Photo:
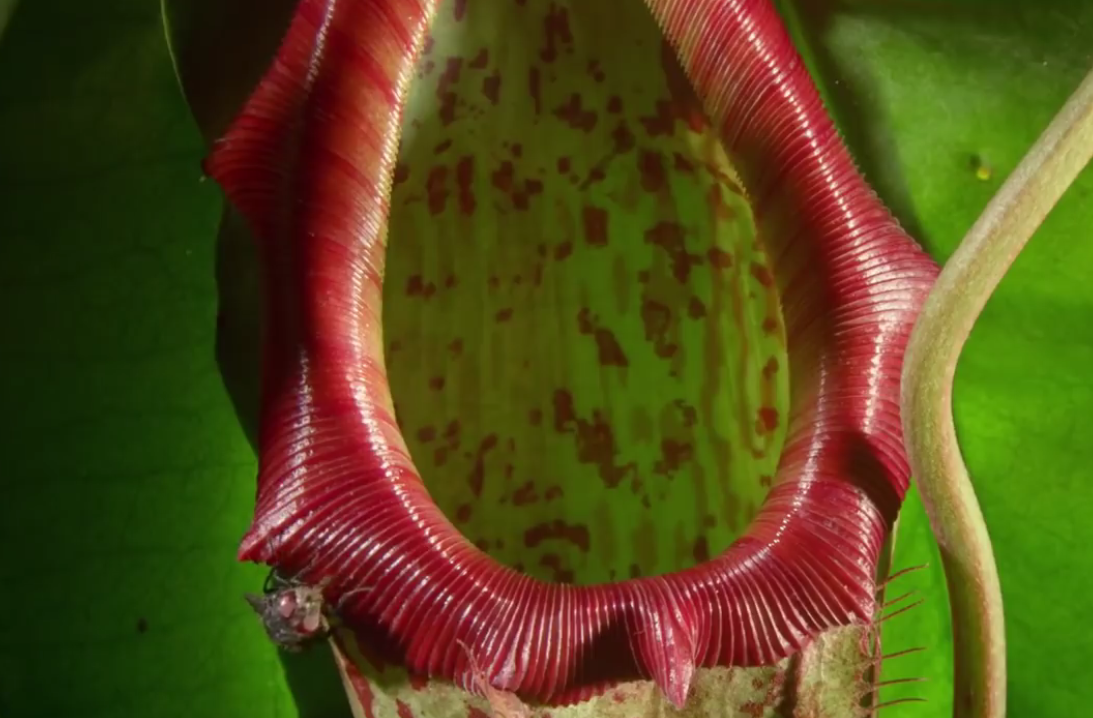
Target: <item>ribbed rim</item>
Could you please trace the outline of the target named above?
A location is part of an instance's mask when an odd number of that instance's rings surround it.
[[[638,675],[653,677],[674,704],[683,705],[696,666],[770,664],[795,651],[823,629],[872,618],[874,574],[883,539],[909,484],[897,403],[902,356],[911,326],[936,275],[936,266],[898,226],[855,168],[777,14],[768,0],[649,0],[648,5],[677,52],[751,199],[760,236],[773,259],[786,322],[791,378],[790,428],[773,488],[747,533],[719,556],[697,567],[666,575],[595,586],[553,585],[503,567],[469,543],[430,500],[395,421],[383,358],[381,315],[385,225],[402,105],[436,3],[413,0],[302,0],[274,64],[207,162],[207,169],[250,222],[262,248],[268,292],[259,488],[255,519],[240,548],[241,559],[270,563],[311,583],[327,577],[330,601],[353,592],[340,606],[347,625],[387,635],[411,670],[471,684],[466,646],[496,687],[551,704],[581,699],[608,681]]]

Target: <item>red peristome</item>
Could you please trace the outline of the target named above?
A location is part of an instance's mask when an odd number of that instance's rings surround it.
[[[696,666],[769,664],[789,654],[825,628],[872,618],[875,567],[884,536],[909,484],[898,411],[900,364],[911,325],[937,272],[934,264],[900,229],[858,174],[769,0],[650,0],[650,6],[675,45],[751,196],[761,234],[775,258],[793,366],[790,432],[770,495],[747,533],[722,554],[688,571],[584,588],[542,583],[500,565],[467,542],[429,499],[396,424],[384,368],[380,316],[387,211],[403,101],[436,0],[301,0],[286,39],[270,71],[210,158],[207,168],[249,220],[261,244],[268,289],[260,468],[256,518],[240,549],[240,559],[270,563],[310,584],[329,577],[328,598],[347,596],[340,613],[350,626],[380,628],[413,671],[472,683],[469,651],[494,687],[548,702],[578,700],[606,683],[636,674],[652,677],[676,705],[683,704]]]

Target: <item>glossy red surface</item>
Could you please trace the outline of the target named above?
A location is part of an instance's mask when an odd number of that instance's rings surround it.
[[[909,484],[898,407],[901,360],[911,325],[936,275],[936,266],[897,225],[857,171],[769,0],[663,0],[649,4],[674,45],[751,197],[760,233],[773,258],[787,326],[792,382],[791,426],[774,486],[748,533],[722,554],[688,571],[600,586],[548,585],[505,568],[471,545],[431,502],[396,425],[384,367],[380,316],[388,198],[404,97],[435,3],[411,0],[302,0],[277,60],[208,161],[208,170],[251,223],[263,251],[268,305],[259,487],[255,519],[239,550],[241,559],[271,563],[311,584],[329,576],[331,601],[349,593],[340,610],[348,624],[388,638],[409,668],[470,684],[474,680],[464,643],[495,687],[549,702],[576,700],[605,683],[636,674],[652,677],[676,705],[685,700],[696,665],[764,665],[788,655],[826,627],[872,619],[878,551]]]

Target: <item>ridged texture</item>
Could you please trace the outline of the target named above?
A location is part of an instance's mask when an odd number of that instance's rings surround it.
[[[872,618],[875,568],[882,541],[909,483],[898,410],[899,367],[910,326],[936,273],[935,266],[896,225],[855,169],[779,19],[767,0],[661,2],[650,5],[675,44],[752,198],[761,234],[775,259],[789,335],[793,408],[790,431],[774,487],[748,533],[720,556],[688,571],[616,584],[583,587],[544,584],[501,566],[466,541],[430,500],[395,423],[384,367],[380,315],[387,202],[405,91],[434,3],[409,0],[302,0],[276,62],[208,162],[208,170],[252,224],[262,246],[267,284],[265,367],[258,499],[254,523],[242,543],[240,558],[273,564],[309,583],[331,577],[327,593],[349,625],[390,636],[410,669],[472,685],[468,650],[496,687],[548,703],[579,699],[607,681],[637,674],[652,676],[676,705],[685,701],[695,665],[765,665],[791,653],[824,628]]]

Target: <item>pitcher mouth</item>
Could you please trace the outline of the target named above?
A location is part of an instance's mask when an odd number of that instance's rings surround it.
[[[641,578],[579,586],[543,581],[506,567],[476,548],[439,509],[422,482],[395,416],[385,356],[382,297],[388,226],[402,111],[437,3],[406,0],[302,0],[273,66],[209,159],[207,169],[250,222],[263,253],[267,308],[259,486],[255,519],[240,548],[240,559],[269,563],[310,583],[325,580],[347,626],[384,633],[413,671],[470,684],[466,646],[493,686],[548,704],[580,699],[606,681],[651,676],[675,705],[683,705],[696,666],[769,664],[793,652],[823,629],[872,618],[878,553],[909,483],[898,406],[901,357],[913,322],[936,275],[936,266],[897,225],[855,169],[777,15],[767,0],[648,1],[649,8],[680,60],[746,191],[758,232],[771,258],[785,323],[790,375],[790,425],[772,486],[747,531],[720,554],[689,568]]]

